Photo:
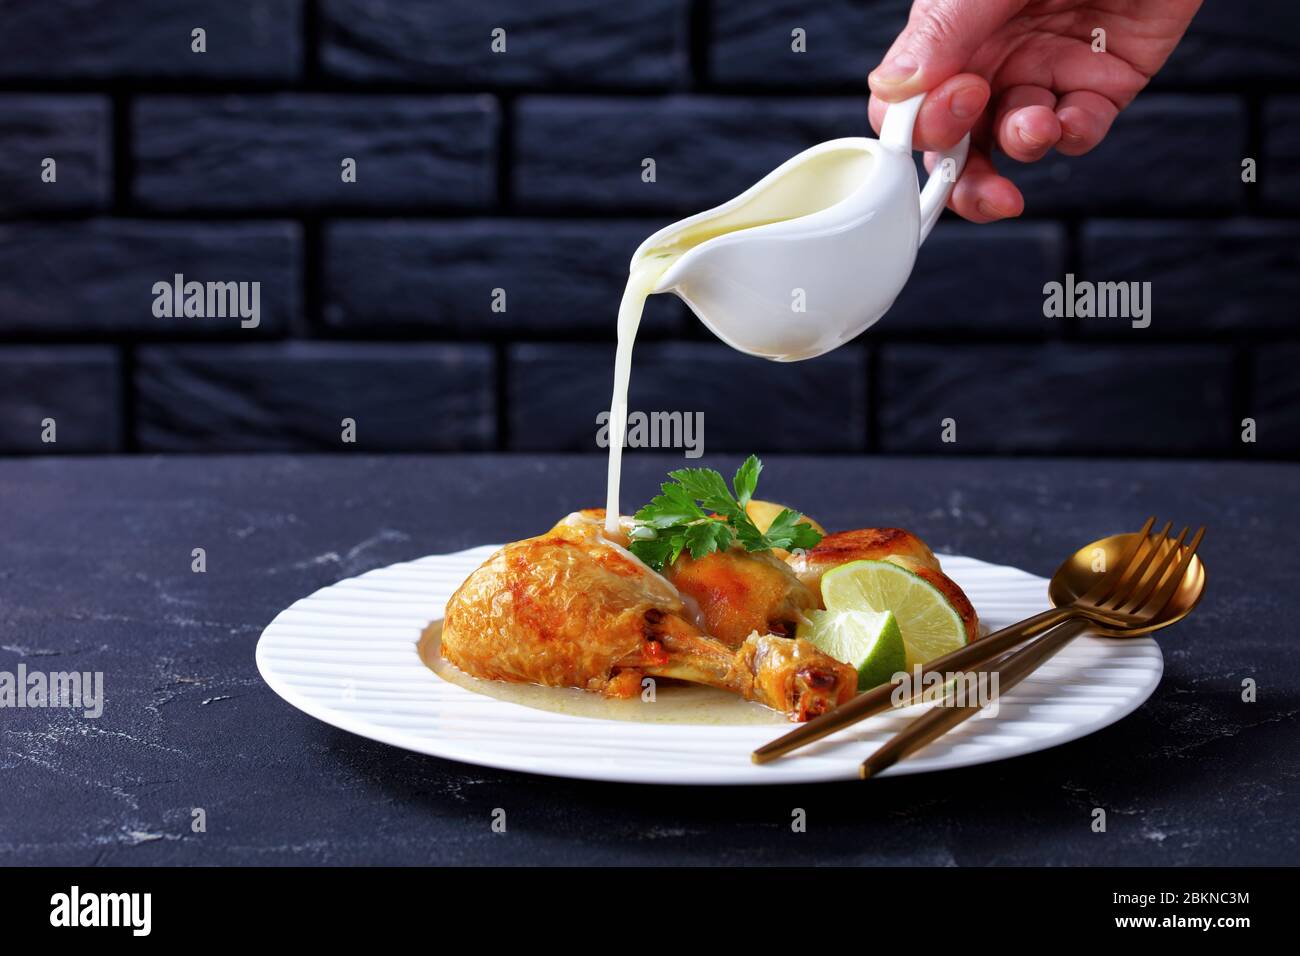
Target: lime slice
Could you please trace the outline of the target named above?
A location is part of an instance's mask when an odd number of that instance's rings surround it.
[[[859,560],[842,565],[826,573],[821,580],[822,598],[828,611],[891,611],[897,620],[906,649],[906,668],[910,669],[967,644],[966,629],[961,618],[938,589],[915,573],[887,561]]]
[[[798,636],[808,640],[828,655],[855,668],[858,673],[858,690],[862,691],[890,681],[896,673],[905,669],[906,653],[902,633],[892,612],[879,613],[864,610],[830,611],[817,610],[809,613],[798,629]]]

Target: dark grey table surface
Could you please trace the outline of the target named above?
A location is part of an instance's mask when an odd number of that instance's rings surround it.
[[[831,528],[896,524],[916,531],[938,551],[958,552],[1048,575],[1072,548],[1108,533],[1135,528],[1148,513],[1210,525],[1203,551],[1211,584],[1195,615],[1160,636],[1167,672],[1150,702],[1116,726],[1054,750],[980,767],[864,783],[768,788],[688,788],[595,784],[490,770],[409,753],[336,730],[291,708],[262,683],[253,662],[262,627],[288,603],[334,580],[397,561],[535,534],[559,516],[603,497],[603,462],[595,457],[255,457],[8,460],[0,463],[0,669],[104,671],[106,704],[98,720],[64,709],[0,709],[0,862],[8,864],[620,864],[1295,864],[1299,764],[1296,731],[1300,702],[1294,538],[1300,465],[985,459],[770,459],[759,491],[803,508]],[[626,499],[643,501],[675,459],[633,452],[627,458]],[[493,809],[507,809],[507,833],[492,832]],[[190,571],[195,547],[206,549],[207,573]],[[206,811],[207,832],[192,832],[193,808]],[[795,807],[806,810],[807,831],[791,832]],[[1106,833],[1090,828],[1097,807],[1107,810]],[[1241,700],[1246,678],[1257,681],[1258,701]]]

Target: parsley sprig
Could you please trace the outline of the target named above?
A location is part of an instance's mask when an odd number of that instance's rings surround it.
[[[762,467],[761,461],[752,454],[735,473],[730,490],[721,473],[711,469],[687,468],[669,472],[670,481],[661,485],[661,492],[635,514],[629,549],[643,562],[658,571],[673,563],[687,550],[696,560],[711,552],[726,550],[737,540],[748,552],[780,549],[813,548],[821,539],[821,534],[808,524],[800,522],[802,513],[786,508],[779,513],[765,532],[760,532],[744,509],[753,496]]]

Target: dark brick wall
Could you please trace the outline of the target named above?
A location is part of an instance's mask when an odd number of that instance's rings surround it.
[[[865,77],[907,16],[905,0],[446,0],[242,0],[48,0],[0,5],[0,453],[543,450],[595,451],[596,417],[608,401],[615,313],[631,251],[654,229],[733,195],[798,150],[828,137],[866,134]],[[632,382],[633,408],[705,413],[704,450],[927,454],[994,453],[1298,458],[1300,447],[1300,5],[1259,0],[1208,0],[1184,45],[1093,155],[1009,168],[1029,200],[1025,219],[983,227],[944,220],[922,251],[911,282],[887,317],[859,341],[816,361],[776,366],[734,353],[713,339],[675,298],[650,302]],[[1067,273],[1097,281],[1151,281],[1153,323],[1043,317],[1043,284]],[[261,321],[155,316],[153,285],[177,274],[202,281],[260,281]],[[790,52],[792,28],[807,31],[808,53]],[[1258,183],[1242,183],[1243,159],[1258,161]],[[191,52],[193,28],[207,30],[207,53]],[[656,159],[657,182],[641,182],[642,158]],[[57,182],[41,182],[43,158],[57,160]],[[1242,419],[1255,419],[1258,442],[1241,442]],[[506,54],[489,49],[496,27],[506,29]],[[356,160],[357,182],[341,182],[343,159]],[[343,419],[355,420],[355,443],[342,442]],[[45,420],[57,422],[57,442],[42,441]],[[494,289],[506,290],[506,311],[493,310]],[[944,420],[954,419],[956,442],[943,441]]]

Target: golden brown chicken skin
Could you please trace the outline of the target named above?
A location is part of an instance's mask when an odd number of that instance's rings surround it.
[[[790,562],[800,579],[811,588],[816,588],[825,572],[849,561],[866,559],[879,560],[894,556],[907,557],[920,566],[940,570],[939,563],[929,548],[911,532],[897,528],[864,528],[826,535],[815,547],[801,556],[793,556]]]
[[[693,599],[700,608],[705,631],[729,646],[737,647],[752,633],[794,636],[801,612],[817,607],[817,598],[795,575],[789,566],[769,553],[745,551],[737,545],[726,551],[710,553],[696,560],[686,553],[665,570],[665,576],[682,593]]]
[[[606,540],[601,528],[603,516],[594,510],[568,516],[546,534],[510,544],[495,553],[466,580],[447,603],[441,646],[443,657],[477,678],[577,688],[618,696],[634,696],[644,676],[674,678],[723,688],[802,720],[824,712],[853,696],[857,673],[806,642],[766,635],[750,635],[733,648],[704,632],[696,622],[694,612],[670,583],[616,544]]]

